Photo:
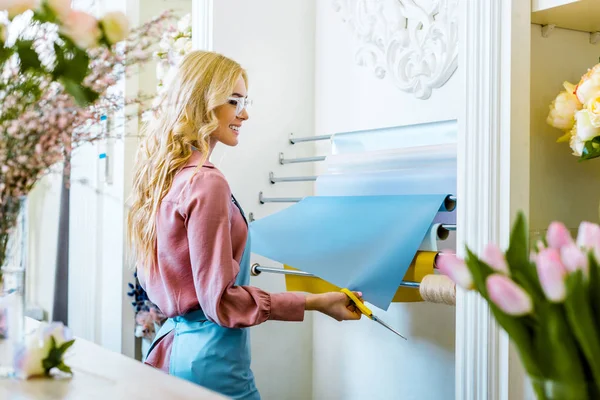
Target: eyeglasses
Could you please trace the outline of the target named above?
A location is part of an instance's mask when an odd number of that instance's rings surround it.
[[[245,97],[229,97],[227,100],[229,104],[237,106],[236,107],[236,116],[240,115],[244,109],[246,109],[252,104],[252,100],[249,99]]]

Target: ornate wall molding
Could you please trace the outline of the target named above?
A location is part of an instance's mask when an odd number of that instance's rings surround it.
[[[372,69],[375,76],[380,79],[389,76],[398,88],[406,92],[413,93],[418,99],[426,99],[430,97],[433,89],[443,86],[457,69],[458,47],[458,0],[333,0],[333,8],[341,14],[344,22],[348,24],[360,43],[355,56],[357,64]]]

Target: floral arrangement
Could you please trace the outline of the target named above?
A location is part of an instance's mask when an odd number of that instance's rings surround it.
[[[18,377],[24,379],[41,376],[52,376],[56,370],[61,371],[68,374],[72,374],[71,368],[65,364],[64,359],[68,349],[74,344],[74,340],[70,330],[61,323],[54,322],[50,324],[42,322],[33,334],[27,337],[27,342],[17,352],[15,356],[15,369]]]
[[[567,82],[563,84],[565,90],[559,93],[550,106],[550,110],[547,120],[547,124],[564,131],[564,135],[559,138],[557,142],[568,142],[575,156],[579,156],[581,160],[587,160],[600,156],[600,64],[598,64],[584,74],[577,85]]]
[[[155,113],[159,112],[159,108],[162,97],[165,93],[168,82],[172,79],[185,55],[192,51],[192,37],[191,14],[187,14],[178,21],[176,25],[170,25],[163,34],[159,43],[160,49],[154,53],[154,57],[157,62],[156,73],[158,82],[157,87],[157,95],[154,100],[152,105],[152,109],[143,114],[143,119],[146,121],[150,120]]]
[[[581,223],[576,240],[572,238],[568,230],[562,223],[554,222],[549,226],[546,238],[540,241],[530,253],[528,232],[524,216],[519,213],[511,234],[509,247],[505,253],[493,244],[487,245],[480,258],[467,248],[465,261],[449,253],[442,256],[438,265],[441,271],[466,290],[476,290],[487,302],[496,320],[508,334],[518,350],[525,368],[532,379],[533,386],[539,399],[596,399],[600,397],[600,226],[586,222]]]
[[[152,48],[163,32],[163,23],[173,17],[168,12],[130,31],[125,15],[119,12],[109,12],[99,20],[84,12],[71,9],[71,0],[0,0],[0,14],[3,9],[8,18],[0,27],[0,266],[4,262],[9,237],[15,226],[20,206],[20,199],[27,196],[37,181],[54,166],[59,164],[79,145],[107,137],[107,133],[93,129],[103,116],[119,111],[129,104],[143,104],[143,96],[127,100],[114,86],[127,72],[129,67],[144,63],[152,59]],[[125,115],[124,121],[139,115]]]
[[[128,283],[129,291],[127,295],[133,298],[132,305],[134,309],[136,326],[135,329],[135,336],[138,337],[153,341],[156,335],[158,327],[162,326],[162,325],[166,319],[166,317],[157,306],[150,302],[145,291],[137,281],[137,273],[134,273],[134,278],[136,278],[136,284]]]

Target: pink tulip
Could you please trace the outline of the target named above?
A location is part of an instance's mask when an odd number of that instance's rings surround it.
[[[481,257],[481,259],[493,269],[498,272],[508,275],[510,274],[508,265],[505,258],[503,253],[498,246],[492,244],[488,244],[485,248]]]
[[[574,272],[580,269],[583,270],[584,274],[587,276],[589,268],[588,265],[588,259],[585,253],[575,244],[572,244],[561,248],[560,252],[561,258],[563,264],[566,268],[568,272]]]
[[[489,296],[492,302],[506,314],[514,316],[522,316],[531,313],[533,309],[533,305],[531,297],[518,285],[509,278],[500,274],[491,274],[486,281],[486,285]]]
[[[549,247],[558,249],[574,242],[571,236],[569,231],[563,223],[557,222],[552,222],[549,227],[547,233],[546,237]]]
[[[556,302],[560,302],[564,300],[566,296],[566,290],[565,279],[567,272],[566,268],[562,263],[559,250],[554,248],[548,248],[539,253],[537,259],[537,271],[541,286],[547,298],[551,301]]]
[[[600,245],[600,228],[598,225],[585,221],[580,224],[578,232],[577,241],[577,245],[584,248],[589,249],[597,249]]]
[[[453,281],[461,287],[468,290],[473,289],[473,279],[464,261],[456,257],[456,255],[448,252],[441,252],[436,259],[438,269],[445,275],[446,275]]]

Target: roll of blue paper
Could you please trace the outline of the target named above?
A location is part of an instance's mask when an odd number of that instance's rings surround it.
[[[450,143],[451,144],[432,145],[406,148],[381,150],[355,154],[328,155],[326,159],[327,168],[330,173],[365,172],[374,171],[399,170],[429,168],[435,168],[439,170],[446,169],[452,169],[456,170],[457,166],[456,148],[456,144]]]
[[[253,222],[250,226],[253,253],[313,274],[338,286],[361,291],[367,301],[380,308],[387,309],[409,266],[433,221],[434,217],[443,206],[447,194],[380,196],[335,196],[309,197],[279,212]]]
[[[316,195],[321,196],[336,196],[381,195],[428,194],[444,194],[456,192],[456,169],[423,168],[419,169],[385,171],[373,172],[365,172],[338,174],[328,174],[319,176],[316,181]]]
[[[332,154],[337,155],[341,154],[365,152],[399,148],[423,146],[433,143],[439,144],[456,143],[458,129],[456,120],[450,120],[412,125],[357,131],[353,132],[337,133],[332,136]]]
[[[420,169],[362,172],[339,174],[329,174],[318,176],[316,183],[316,196],[344,196],[389,195],[441,194],[456,193],[456,168],[423,168]],[[434,218],[434,223],[456,224],[456,211],[438,213]]]

